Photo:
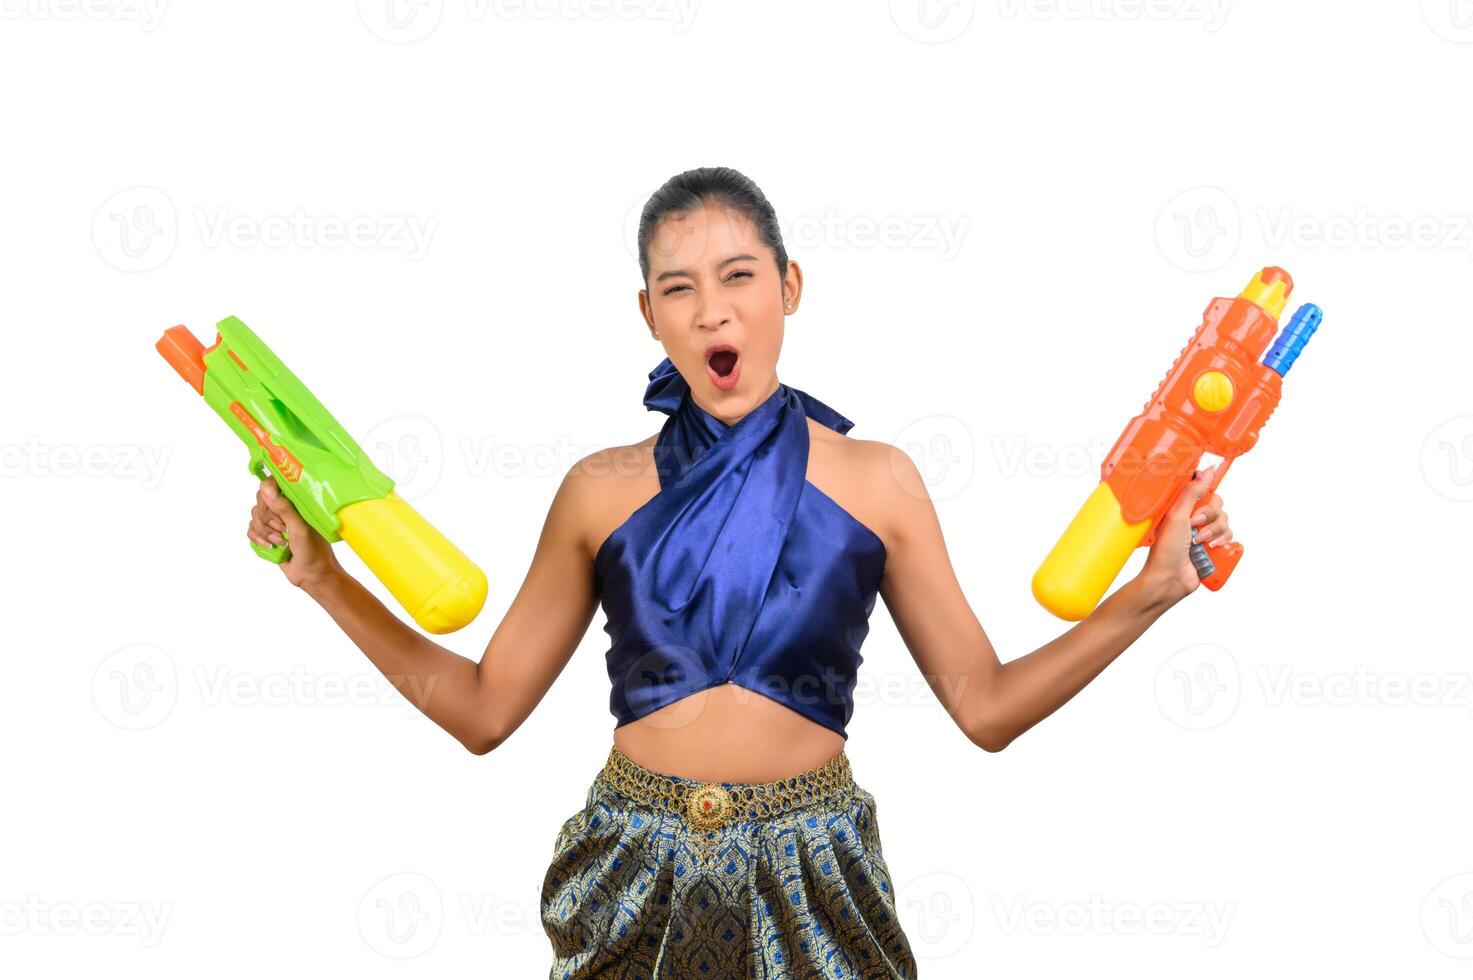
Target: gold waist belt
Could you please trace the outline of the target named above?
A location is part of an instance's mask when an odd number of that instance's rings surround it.
[[[845,796],[853,790],[854,783],[848,758],[843,751],[819,768],[785,779],[764,783],[704,782],[660,773],[638,766],[614,746],[599,776],[617,791],[633,800],[680,815],[691,828],[700,831],[713,831],[727,824],[745,820],[761,820]]]

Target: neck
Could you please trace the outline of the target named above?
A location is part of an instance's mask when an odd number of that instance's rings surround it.
[[[728,426],[735,425],[755,408],[765,403],[778,389],[780,383],[775,374],[766,390],[747,408],[738,412],[723,411],[717,410],[714,406],[706,404],[703,397],[698,397],[694,388],[690,388],[690,396],[695,405],[703,411]]]

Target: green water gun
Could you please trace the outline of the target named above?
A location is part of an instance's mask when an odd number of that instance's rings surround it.
[[[215,343],[207,348],[183,325],[168,328],[155,346],[164,359],[195,389],[249,449],[249,471],[260,480],[270,475],[306,522],[329,542],[345,540],[422,629],[435,634],[452,632],[471,622],[483,607],[488,583],[482,571],[394,491],[394,482],[378,468],[311,392],[241,320],[230,316],[218,323]],[[290,538],[281,546],[250,545],[263,558],[279,564],[290,557]]]

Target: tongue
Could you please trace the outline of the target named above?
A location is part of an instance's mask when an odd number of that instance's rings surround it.
[[[711,356],[710,361],[711,366],[718,376],[724,377],[730,374],[737,360],[737,353],[730,351],[719,351]]]

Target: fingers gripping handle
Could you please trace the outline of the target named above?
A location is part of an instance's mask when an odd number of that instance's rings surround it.
[[[253,541],[249,542],[253,550],[259,557],[279,565],[290,558],[290,535],[284,528],[281,533],[285,543],[281,545],[262,546]],[[279,484],[280,478],[268,466],[264,452],[258,449],[252,451],[249,466],[250,472],[261,480],[271,477],[277,478]]]
[[[1193,528],[1193,541],[1190,547],[1190,556],[1202,584],[1212,591],[1216,591],[1224,585],[1236,566],[1243,553],[1243,546],[1236,541],[1214,548],[1210,548],[1196,541],[1196,529]]]
[[[1193,527],[1191,531],[1190,558],[1203,585],[1211,591],[1219,590],[1231,575],[1243,553],[1243,546],[1235,541],[1216,547],[1210,547],[1198,541],[1198,529]],[[1226,457],[1218,467],[1210,483],[1198,503],[1198,507],[1216,491],[1235,457]]]
[[[249,543],[258,556],[276,564],[281,564],[290,559],[289,544],[262,546],[253,541]],[[283,531],[283,537],[287,538],[287,534]]]
[[[1189,555],[1200,579],[1206,579],[1215,573],[1216,569],[1212,559],[1208,553],[1206,547],[1198,541],[1197,529],[1193,528],[1191,533],[1192,539],[1189,550]]]

